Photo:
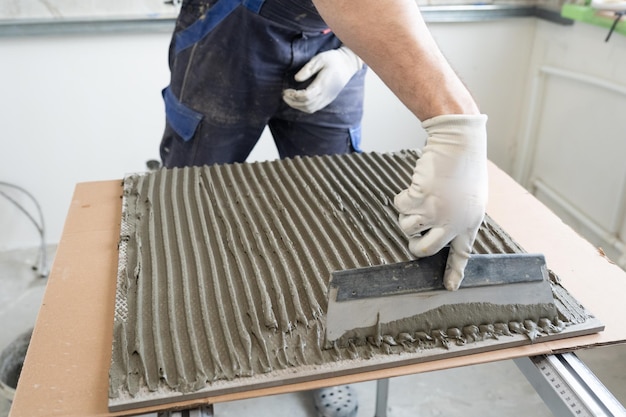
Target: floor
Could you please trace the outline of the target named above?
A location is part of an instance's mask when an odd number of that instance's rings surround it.
[[[540,417],[553,415],[511,360],[402,377],[392,378],[389,384],[388,417],[417,416],[484,416],[516,416],[522,414]],[[0,253],[0,321],[2,328],[0,332],[0,352],[20,334],[33,326],[45,289],[46,278],[41,278],[32,266],[38,263],[37,249],[25,249]],[[315,417],[310,392],[299,393],[217,404],[214,409],[216,417],[225,417],[246,415],[282,417]],[[622,404],[626,404],[626,344],[578,352],[577,354]],[[375,415],[376,381],[354,384],[359,400],[359,417]],[[0,397],[0,417],[8,416],[10,408],[10,401]],[[54,258],[55,246],[49,246],[47,254],[49,262]]]

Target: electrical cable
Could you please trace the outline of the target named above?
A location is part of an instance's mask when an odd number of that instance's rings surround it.
[[[26,195],[33,203],[37,210],[39,218],[39,222],[15,199],[5,192],[0,189],[0,195],[2,196],[18,208],[33,224],[39,233],[40,239],[40,246],[38,260],[38,264],[33,265],[33,269],[38,271],[41,278],[47,277],[48,273],[47,268],[47,255],[45,239],[45,226],[43,214],[41,207],[35,197],[25,189],[17,185],[3,181],[0,181],[0,186],[3,186],[15,189]]]

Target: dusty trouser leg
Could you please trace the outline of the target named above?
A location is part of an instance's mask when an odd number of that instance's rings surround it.
[[[358,71],[335,100],[327,106],[311,115],[289,107],[284,104],[280,111],[269,122],[269,127],[274,139],[281,158],[299,156],[342,154],[361,150],[360,146],[361,136],[361,122],[363,111],[363,88],[366,69]]]
[[[183,9],[179,18],[170,49],[171,81],[163,93],[166,111],[166,127],[160,148],[162,161],[166,167],[199,165],[221,163],[243,162],[255,145],[271,115],[280,108],[285,69],[292,62],[290,46],[274,40],[287,36],[294,36],[292,32],[271,25],[256,14],[240,5],[231,10],[217,11],[203,15],[190,6],[188,13]]]
[[[280,120],[278,121],[270,122],[269,126],[276,143],[281,158],[285,158],[299,156],[309,156],[343,154],[353,152],[356,150],[352,143],[357,140],[359,132],[355,131],[353,132],[348,128],[329,128],[306,124],[295,124],[292,122]]]
[[[167,122],[160,148],[161,157],[164,167],[170,168],[174,167],[195,166],[240,162],[244,162],[257,142],[265,124],[242,125],[237,128],[216,126],[208,123],[206,117],[198,127],[193,137],[185,141]]]

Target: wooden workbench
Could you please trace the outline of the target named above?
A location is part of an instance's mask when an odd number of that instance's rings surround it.
[[[118,180],[77,184],[71,205],[10,414],[11,417],[62,416],[104,416],[117,415],[108,411],[108,372],[111,353],[115,290],[118,262],[117,247],[120,227],[122,183]],[[183,408],[203,403],[213,403],[397,376],[541,354],[546,354],[602,345],[626,342],[626,305],[621,299],[626,289],[626,273],[608,260],[595,248],[579,236],[544,206],[503,172],[490,164],[490,198],[488,214],[528,252],[544,253],[548,265],[561,279],[565,288],[605,324],[606,330],[598,334],[548,342],[352,375],[238,393],[177,404]],[[147,412],[157,408],[143,408],[133,413]]]

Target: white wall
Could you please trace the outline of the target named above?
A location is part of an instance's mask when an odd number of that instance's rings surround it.
[[[176,8],[173,4],[169,4],[162,0],[93,0],[87,1],[65,0],[1,0],[0,5],[0,20],[17,19],[31,20],[50,19],[100,19],[108,17],[117,18],[133,18],[140,19],[148,17],[154,18],[159,17],[176,17]]]
[[[125,173],[145,170],[145,160],[158,157],[158,144],[164,123],[163,108],[160,91],[168,82],[167,60],[168,34],[108,34],[71,36],[0,38],[0,55],[3,63],[0,67],[0,125],[2,129],[2,150],[0,154],[0,180],[15,183],[29,190],[39,201],[45,213],[49,242],[58,242],[75,184],[79,182],[121,178]],[[25,217],[4,200],[0,198],[0,249],[36,245],[38,236]],[[11,194],[26,205],[28,201],[18,194]]]
[[[163,108],[160,91],[168,82],[167,53],[170,33],[125,34],[92,34],[5,38],[0,38],[0,80],[0,123],[2,130],[0,161],[0,180],[18,184],[34,194],[43,208],[47,227],[47,241],[53,243],[58,242],[76,182],[118,179],[127,173],[145,170],[145,160],[158,157],[158,147],[164,123]],[[511,150],[515,147],[528,60],[531,51],[535,22],[532,17],[479,23],[432,24],[431,28],[443,50],[476,97],[483,111],[489,115],[489,157],[508,171],[512,162]],[[425,137],[419,123],[372,73],[367,78],[363,144],[365,150],[391,151],[422,146]],[[37,245],[38,237],[34,228],[12,205],[0,198],[0,250]],[[265,134],[251,159],[274,159],[276,155],[271,139]],[[14,197],[32,211],[25,198],[12,192]]]
[[[527,89],[528,66],[534,44],[535,28],[538,20],[533,17],[469,23],[445,24],[431,24],[430,27],[436,40],[452,65],[471,91],[483,112],[489,116],[488,127],[488,157],[506,172],[510,172],[514,159],[514,155],[521,123],[520,115],[524,108],[523,98]],[[557,32],[564,26],[548,23]]]

